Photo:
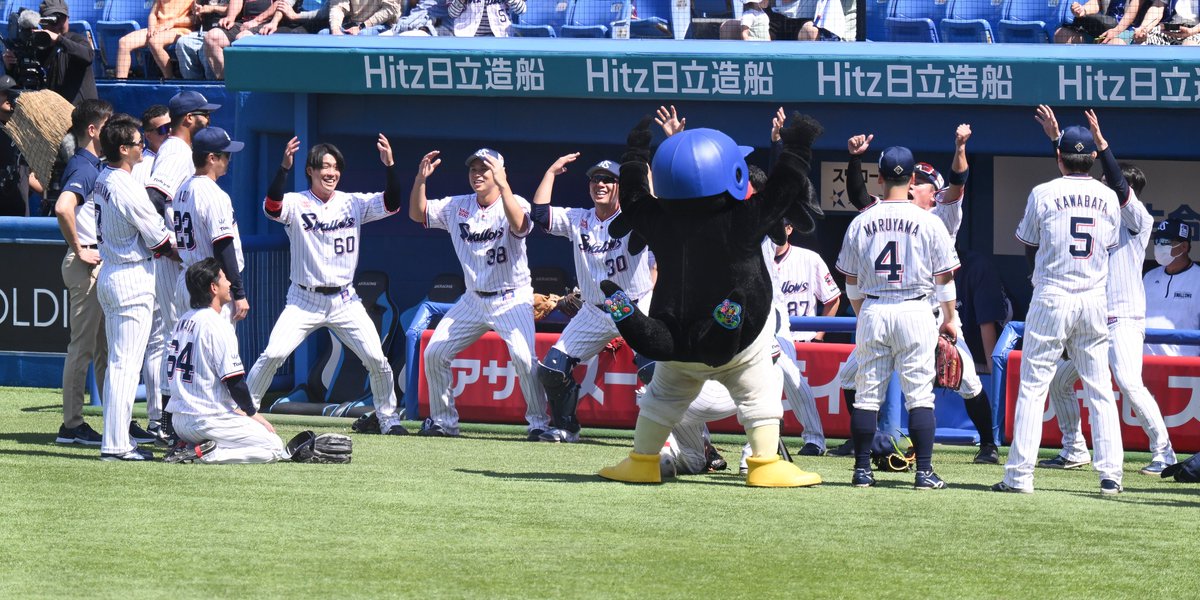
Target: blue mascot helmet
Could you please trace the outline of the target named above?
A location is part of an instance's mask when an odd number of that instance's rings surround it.
[[[714,196],[726,192],[737,200],[745,200],[749,178],[745,156],[754,149],[746,146],[738,146],[728,135],[713,129],[700,128],[682,132],[670,137],[657,149],[652,162],[653,186],[656,197],[663,199],[688,199]]]

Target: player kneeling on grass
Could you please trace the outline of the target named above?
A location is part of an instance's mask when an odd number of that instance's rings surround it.
[[[192,309],[181,317],[173,330],[167,358],[171,399],[168,406],[175,432],[188,446],[174,450],[165,462],[244,463],[269,463],[285,458],[284,445],[271,424],[258,412],[251,398],[238,348],[236,333],[229,319],[221,314],[222,307],[232,300],[231,285],[215,258],[205,258],[187,269],[185,279]]]

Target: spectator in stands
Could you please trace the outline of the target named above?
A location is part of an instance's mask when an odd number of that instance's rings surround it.
[[[14,89],[17,84],[9,75],[0,75],[0,216],[29,216],[29,193],[31,189],[39,194],[43,192],[41,185],[31,172],[24,156],[3,125],[7,125],[16,110],[14,104],[18,91]]]
[[[119,40],[115,75],[117,79],[127,79],[131,68],[133,51],[144,47],[149,49],[151,55],[165,78],[171,78],[173,74],[170,64],[171,56],[165,48],[192,30],[194,0],[156,0],[149,14],[147,27],[130,32]]]
[[[797,39],[801,41],[841,41],[845,39],[853,39],[854,32],[848,29],[846,14],[855,10],[854,0],[818,0],[815,5],[812,20],[802,23]]]
[[[334,0],[329,11],[329,33],[333,35],[376,35],[392,27],[403,10],[398,0]]]
[[[283,16],[278,33],[318,33],[329,28],[331,4],[334,0],[326,0],[316,10],[300,11],[303,7],[303,0],[296,0],[294,5],[285,0],[276,0],[276,10]]]
[[[525,0],[448,0],[448,14],[453,20],[453,32],[456,37],[508,37],[513,17],[522,14],[526,11]]]
[[[770,41],[769,18],[764,10],[769,6],[770,0],[750,0],[744,3],[742,15],[740,20],[741,34],[741,39],[748,41]]]
[[[192,10],[192,14],[197,26],[196,30],[180,37],[176,42],[175,52],[180,72],[184,79],[195,80],[215,77],[204,53],[205,37],[207,33],[217,27],[219,21],[226,16],[229,6],[229,0],[195,0]]]
[[[65,0],[43,0],[40,7],[42,34],[49,38],[50,44],[39,56],[39,60],[46,74],[46,89],[54,90],[73,104],[78,105],[80,101],[88,99],[99,99],[92,67],[95,56],[92,44],[85,35],[69,31],[69,10]],[[10,69],[16,65],[16,56],[7,48],[2,55],[5,65]]]
[[[1146,328],[1182,330],[1200,330],[1200,270],[1190,258],[1191,238],[1197,234],[1193,223],[1172,218],[1158,224],[1152,236],[1155,260],[1160,266],[1146,273],[1144,279],[1146,298]],[[1200,345],[1145,344],[1145,353],[1151,355],[1180,356],[1200,356]]]
[[[1128,44],[1139,44],[1146,43],[1146,37],[1158,24],[1159,20],[1163,19],[1164,6],[1162,0],[1128,0],[1124,5],[1124,12],[1114,27],[1096,37],[1096,42],[1114,44],[1119,47]]]
[[[1077,44],[1082,43],[1097,43],[1116,44],[1141,43],[1145,38],[1146,31],[1142,26],[1151,8],[1152,0],[1111,0],[1102,14],[1100,0],[1087,0],[1084,4],[1073,2],[1070,9],[1075,18],[1073,23],[1059,28],[1055,34],[1055,43]]]
[[[1197,13],[1197,6],[1194,0],[1155,0],[1154,6],[1162,6],[1165,10],[1169,2],[1169,19],[1155,27],[1150,27],[1145,42],[1150,45],[1200,45],[1200,17]]]
[[[218,21],[217,25],[205,34],[204,52],[211,68],[212,79],[224,79],[224,49],[238,39],[252,35],[268,35],[275,32],[282,17],[276,18],[277,8],[274,0],[230,0],[226,14]]]
[[[386,32],[381,35],[430,36],[454,36],[453,21],[448,12],[447,0],[417,0],[410,3],[410,9],[408,14],[399,18],[391,32]]]

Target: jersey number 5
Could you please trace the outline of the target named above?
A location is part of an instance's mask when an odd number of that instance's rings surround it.
[[[1070,246],[1069,251],[1070,255],[1077,259],[1084,259],[1088,258],[1092,255],[1094,239],[1091,233],[1084,229],[1094,227],[1095,219],[1091,217],[1072,217],[1070,221],[1071,237],[1082,243],[1082,247],[1073,242]]]
[[[897,245],[896,241],[889,241],[874,261],[874,266],[876,274],[887,274],[885,280],[889,283],[898,283],[902,282],[903,267],[898,260]]]
[[[173,379],[175,372],[178,371],[182,373],[181,379],[185,382],[191,382],[193,377],[194,369],[192,357],[193,345],[189,341],[180,352],[178,342],[174,340],[170,343],[171,351],[167,358],[167,369],[168,379]]]

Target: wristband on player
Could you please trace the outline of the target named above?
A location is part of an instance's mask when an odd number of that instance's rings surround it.
[[[935,287],[935,298],[939,303],[950,302],[954,302],[956,299],[956,286],[954,281],[950,281],[949,283],[943,284],[937,284]]]
[[[967,181],[969,173],[969,168],[960,173],[951,170],[947,178],[947,183],[950,185],[964,186]]]
[[[860,291],[857,283],[846,283],[846,295],[849,300],[856,301],[861,300],[865,297]]]

